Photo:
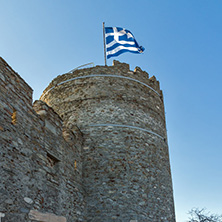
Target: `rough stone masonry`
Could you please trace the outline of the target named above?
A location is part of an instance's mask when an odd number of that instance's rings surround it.
[[[113,66],[97,66],[92,68],[82,69],[56,77],[44,91],[40,99],[32,104],[32,89],[26,83],[4,60],[0,57],[0,177],[0,218],[2,222],[31,222],[35,221],[52,222],[67,222],[84,221],[107,222],[111,221],[142,222],[175,222],[174,206],[171,175],[167,141],[163,97],[158,82],[155,77],[149,78],[148,74],[137,66],[134,71],[130,71],[129,65],[115,61]]]

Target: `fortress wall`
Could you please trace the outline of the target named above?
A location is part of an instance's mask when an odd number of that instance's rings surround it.
[[[68,128],[63,127],[63,123],[60,117],[48,105],[41,101],[36,101],[32,109],[32,90],[18,74],[14,72],[4,60],[0,57],[0,178],[0,209],[2,221],[20,222],[29,221],[68,221],[82,221],[84,205],[82,183],[82,153],[81,155],[82,136],[79,130],[72,125],[72,132]]]
[[[110,67],[99,66],[92,68],[77,70],[70,74],[66,74],[59,76],[52,81],[46,89],[40,99],[44,101],[54,109],[61,117],[66,125],[77,125],[83,133],[83,185],[86,192],[85,196],[86,206],[85,210],[86,221],[129,221],[174,222],[175,220],[172,185],[167,140],[163,99],[162,92],[159,87],[159,83],[154,76],[149,78],[148,74],[137,67],[134,71],[130,71],[128,64],[120,63],[114,60],[114,66]]]
[[[92,68],[77,70],[72,73],[59,76],[50,83],[39,100],[32,105],[32,90],[18,74],[14,72],[4,60],[0,57],[0,196],[0,216],[3,221],[21,222],[28,221],[60,222],[71,221],[124,221],[175,222],[172,183],[169,160],[163,98],[158,82],[154,76],[149,78],[149,74],[137,67],[132,72],[127,64],[114,61],[113,67],[99,66]]]

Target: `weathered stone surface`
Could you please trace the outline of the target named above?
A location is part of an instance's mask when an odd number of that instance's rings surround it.
[[[33,221],[28,217],[30,210],[34,210],[63,216],[69,221],[83,221],[83,215],[78,212],[83,212],[84,204],[82,182],[82,156],[81,152],[82,140],[81,135],[76,127],[74,132],[64,126],[61,118],[48,105],[41,101],[36,101],[32,107],[32,90],[24,81],[21,77],[12,70],[4,60],[0,58],[0,67],[1,75],[5,77],[0,80],[0,167],[0,212],[5,216],[2,221],[18,222]],[[64,131],[69,132],[69,137],[74,139],[67,142],[62,135]],[[12,119],[13,109],[17,112],[15,125],[12,123]],[[75,168],[75,159],[77,163]]]
[[[0,201],[0,215],[3,221],[18,222],[44,221],[49,222],[101,221],[162,222],[175,222],[172,186],[167,140],[163,99],[159,84],[155,77],[149,78],[147,73],[138,67],[131,71],[128,64],[115,61],[112,67],[102,66],[74,71],[72,74],[65,74],[57,77],[48,86],[39,100],[32,105],[32,90],[18,74],[14,72],[4,60],[0,57]]]
[[[171,177],[168,152],[164,107],[162,93],[159,87],[159,83],[155,77],[148,78],[148,74],[137,66],[133,73],[129,69],[129,65],[114,61],[114,65],[110,67],[99,66],[92,68],[78,70],[70,74],[65,74],[57,77],[51,82],[44,92],[41,98],[57,112],[61,117],[66,125],[77,125],[83,134],[83,184],[85,192],[85,205],[84,218],[88,221],[157,221],[175,221]]]
[[[66,222],[66,218],[64,217],[58,216],[53,214],[45,213],[41,213],[37,211],[31,210],[29,213],[29,218],[32,220],[44,222]]]

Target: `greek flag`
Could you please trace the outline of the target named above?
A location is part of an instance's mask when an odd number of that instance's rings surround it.
[[[139,46],[132,33],[129,31],[123,28],[115,27],[105,27],[106,50],[106,54],[107,58],[117,56],[125,52],[140,53],[142,53],[145,49],[141,46]]]

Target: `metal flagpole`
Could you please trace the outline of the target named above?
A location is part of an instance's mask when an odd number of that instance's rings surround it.
[[[106,52],[106,47],[105,34],[105,22],[103,22],[103,35],[104,49],[104,54],[105,62],[105,66],[107,66]]]

